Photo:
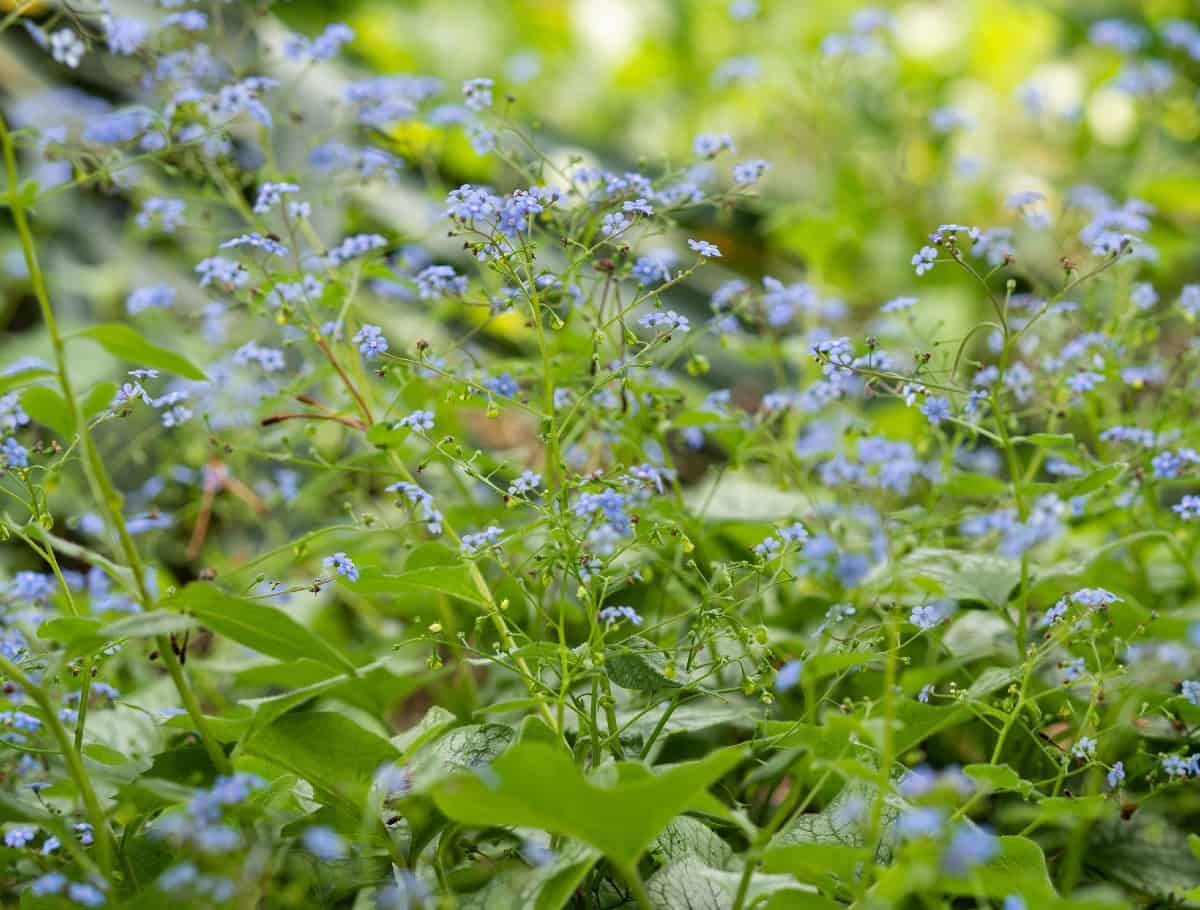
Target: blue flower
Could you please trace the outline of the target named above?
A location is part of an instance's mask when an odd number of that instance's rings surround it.
[[[779,692],[785,692],[796,686],[800,681],[804,667],[804,660],[794,659],[787,662],[776,671],[775,690]]]
[[[496,395],[503,398],[515,398],[519,392],[519,386],[514,378],[509,373],[504,373],[497,377],[487,379],[483,383],[484,388]]]
[[[922,276],[931,270],[938,256],[938,250],[934,247],[926,245],[921,248],[917,253],[912,256],[911,263],[915,270],[917,276]]]
[[[1070,754],[1077,759],[1086,760],[1092,758],[1095,753],[1097,745],[1096,739],[1085,735],[1079,737],[1072,747]]]
[[[1200,707],[1200,681],[1194,680],[1186,680],[1181,683],[1181,693],[1184,698],[1194,706]]]
[[[30,826],[19,826],[12,828],[5,832],[4,837],[4,845],[11,848],[20,848],[26,846],[37,836],[38,830],[36,826],[28,825]]]
[[[935,837],[941,833],[945,817],[944,813],[941,809],[930,807],[919,807],[909,809],[901,813],[897,821],[896,827],[897,835],[902,841],[924,837]]]
[[[50,35],[49,43],[52,59],[72,69],[78,68],[86,49],[82,40],[70,29],[63,28]]]
[[[465,276],[458,275],[452,267],[444,265],[431,265],[421,270],[415,277],[420,299],[432,300],[448,294],[461,295],[466,293],[468,282]]]
[[[721,253],[717,246],[710,242],[702,240],[688,239],[687,243],[689,247],[703,258],[721,258]]]
[[[417,410],[398,421],[396,425],[397,428],[406,428],[416,430],[432,430],[434,426],[434,415],[431,411],[425,410]]]
[[[598,617],[609,625],[613,625],[622,621],[626,621],[635,626],[643,624],[643,618],[630,606],[608,606],[601,609],[598,613]]]
[[[910,614],[910,622],[919,628],[926,631],[935,627],[944,621],[953,611],[953,603],[949,601],[938,601],[930,604],[915,607]]]
[[[27,449],[14,438],[8,436],[0,445],[0,463],[11,468],[25,468],[29,466]]]
[[[503,531],[500,527],[490,526],[479,532],[466,534],[461,537],[460,550],[467,555],[474,555],[484,548],[496,545]]]
[[[752,159],[736,163],[732,170],[733,182],[740,186],[751,185],[757,183],[764,173],[773,166],[771,162],[761,159]]]
[[[387,246],[386,238],[377,234],[359,234],[344,238],[336,247],[329,252],[328,259],[332,264],[337,265],[365,255],[370,252]]]
[[[1149,310],[1158,302],[1159,296],[1153,286],[1153,285],[1147,282],[1135,283],[1130,292],[1130,300],[1138,310]]]
[[[362,326],[352,339],[366,359],[370,360],[388,351],[389,347],[387,340],[383,335],[382,327],[367,324]]]
[[[932,425],[936,426],[944,420],[949,419],[951,415],[951,408],[949,400],[943,397],[936,397],[934,398],[927,398],[920,408],[921,413],[924,414]]]
[[[671,279],[671,269],[676,261],[675,255],[669,251],[658,251],[654,253],[639,257],[636,261],[631,271],[633,277],[641,287],[655,287]]]
[[[508,496],[523,496],[537,491],[543,481],[541,475],[529,470],[525,470],[515,479],[510,484],[507,490]]]
[[[998,854],[1000,845],[998,838],[988,830],[968,823],[962,823],[955,829],[943,858],[943,867],[949,874],[960,876],[965,874],[975,867],[987,862]]]
[[[1117,761],[1108,772],[1106,776],[1106,781],[1109,789],[1115,789],[1124,781],[1126,776],[1122,761]]]
[[[320,860],[330,862],[344,859],[348,854],[348,848],[343,838],[330,827],[317,825],[307,828],[302,835],[302,842],[305,848]]]
[[[727,134],[701,134],[694,137],[692,149],[695,156],[703,158],[710,158],[715,156],[723,150],[735,151],[735,147],[732,138]]]
[[[493,103],[493,97],[492,90],[495,82],[489,78],[474,78],[464,82],[462,88],[465,105],[473,111],[481,111],[491,107]]]
[[[67,878],[61,872],[49,872],[34,880],[30,885],[30,893],[35,897],[42,897],[61,893],[67,885]]]
[[[351,582],[357,582],[359,578],[359,571],[353,561],[344,553],[340,551],[324,559],[323,564],[326,570],[332,571],[347,578]]]
[[[655,311],[640,318],[637,323],[643,327],[652,328],[664,327],[669,331],[687,332],[690,328],[689,320],[672,310],[666,311]]]
[[[149,25],[141,20],[129,18],[120,18],[109,15],[103,18],[102,22],[106,40],[109,50],[113,53],[124,56],[130,56],[136,53],[148,37],[151,30]]]
[[[1194,772],[1194,763],[1192,758],[1186,759],[1181,756],[1172,754],[1161,756],[1161,764],[1164,772],[1169,777],[1183,778]]]

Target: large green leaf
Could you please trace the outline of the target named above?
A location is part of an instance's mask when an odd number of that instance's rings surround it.
[[[516,730],[503,724],[486,723],[458,726],[420,747],[413,756],[412,767],[414,791],[425,791],[455,772],[483,769],[506,750],[516,737]]]
[[[358,804],[364,799],[372,780],[381,767],[397,761],[401,753],[386,739],[363,728],[342,714],[320,711],[285,714],[247,739],[245,749],[309,781],[317,791],[336,799],[349,799]]]
[[[309,658],[340,670],[356,673],[354,664],[330,644],[281,610],[264,604],[226,594],[212,584],[201,582],[191,584],[163,602],[164,608],[193,615],[212,630],[263,654],[282,660]]]
[[[571,841],[555,852],[553,859],[543,865],[529,866],[522,862],[513,862],[506,865],[479,890],[459,897],[457,905],[461,910],[493,910],[497,908],[529,908],[533,910],[561,910],[573,897],[576,890],[600,857],[599,851],[582,843]]]
[[[1051,882],[1042,850],[1033,840],[1018,836],[1004,836],[999,838],[1000,849],[995,857],[986,863],[971,869],[969,875],[959,878],[947,877],[943,880],[947,893],[970,897],[982,894],[997,900],[1011,894],[1018,894],[1024,898],[1029,907],[1041,907],[1057,898],[1057,894]]]
[[[894,569],[903,578],[925,578],[936,582],[947,597],[966,600],[976,600],[1000,609],[1006,604],[1013,589],[1020,581],[1020,562],[993,555],[960,552],[956,550],[932,548],[923,548],[910,552]]]
[[[1084,861],[1100,875],[1136,891],[1165,901],[1173,896],[1177,898],[1200,883],[1200,860],[1191,850],[1186,832],[1163,817],[1143,809],[1128,820],[1113,818],[1099,822],[1091,834]]]
[[[654,910],[726,910],[733,905],[742,877],[741,870],[714,869],[708,866],[696,854],[688,854],[658,870],[645,885]],[[799,883],[790,876],[756,873],[751,876],[746,893],[746,906],[760,906],[760,902],[771,895],[787,893],[790,900],[778,906],[817,910],[834,910],[838,905],[819,895],[812,889]]]
[[[771,851],[797,845],[817,844],[843,847],[853,851],[861,850],[869,854],[865,821],[878,791],[874,785],[861,781],[852,781],[843,788],[829,805],[819,812],[799,814],[771,839],[769,846]],[[890,858],[892,849],[891,826],[900,809],[890,801],[885,803],[883,814],[886,836],[881,839],[876,856],[877,861],[885,862]],[[783,858],[775,856],[781,868],[786,862],[786,853]]]
[[[655,839],[651,847],[652,854],[663,864],[680,859],[689,854],[695,854],[708,866],[714,868],[726,868],[733,859],[734,854],[731,847],[703,822],[691,816],[681,815],[674,819]]]
[[[517,745],[500,756],[482,773],[458,775],[436,786],[433,799],[444,814],[466,824],[490,826],[526,826],[575,837],[597,848],[621,866],[630,867],[670,821],[744,757],[743,748],[718,750],[700,761],[677,765],[660,774],[622,780],[610,787],[598,786],[581,775],[568,753],[533,741]]]
[[[181,355],[153,344],[132,328],[126,325],[110,323],[94,326],[80,331],[76,337],[88,338],[100,344],[104,349],[117,358],[146,367],[163,370],[193,380],[204,381],[208,378],[202,371]]]

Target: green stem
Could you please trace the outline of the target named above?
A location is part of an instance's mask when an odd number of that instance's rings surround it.
[[[653,906],[635,863],[628,865],[620,865],[618,868],[621,875],[628,885],[631,895],[640,910],[652,910]]]
[[[113,856],[113,843],[107,820],[88,778],[80,753],[76,751],[70,735],[59,718],[56,710],[45,691],[31,680],[15,663],[0,654],[0,670],[30,696],[40,709],[45,723],[57,742],[68,771],[82,799],[93,830],[99,864],[106,878],[111,875]]]
[[[774,836],[797,811],[804,811],[811,800],[825,785],[833,773],[831,768],[826,770],[811,789],[806,794],[793,777],[792,788],[785,799],[772,815],[765,826],[760,829],[747,853],[737,891],[731,906],[732,910],[742,910],[746,899],[753,875],[761,861],[763,852]]]
[[[117,534],[121,550],[132,575],[132,581],[142,608],[148,611],[154,608],[154,600],[146,586],[144,565],[125,523],[122,511],[123,499],[113,485],[72,388],[68,370],[64,340],[59,329],[20,194],[15,147],[5,119],[0,114],[0,136],[7,179],[8,203],[15,224],[37,302],[52,345],[58,381],[74,427],[82,443],[84,472],[93,496]],[[165,637],[159,637],[159,648],[182,700],[214,764],[219,770],[227,771],[230,765],[212,735],[207,723]]]
[[[609,732],[608,741],[609,747],[615,759],[619,761],[624,760],[624,753],[620,741],[620,729],[615,710],[615,702],[612,692],[611,682],[607,673],[601,673],[600,678],[603,705]]]

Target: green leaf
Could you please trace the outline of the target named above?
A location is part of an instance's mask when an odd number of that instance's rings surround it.
[[[167,371],[191,380],[206,381],[207,377],[202,371],[181,355],[153,344],[132,328],[126,325],[111,323],[99,325],[80,331],[75,337],[89,338],[101,345],[104,349],[117,358],[146,367]]]
[[[108,409],[112,403],[118,391],[116,384],[111,382],[101,382],[94,386],[87,394],[81,404],[82,413],[85,420],[90,420]]]
[[[293,712],[279,718],[247,739],[244,749],[287,770],[310,782],[315,789],[336,800],[348,799],[357,805],[363,801],[374,777],[380,768],[399,759],[401,754],[388,740],[363,728],[342,714],[329,712]]]
[[[877,789],[873,784],[855,780],[847,784],[821,812],[800,814],[770,840],[767,848],[772,849],[801,844],[823,844],[863,850],[869,855],[863,821],[864,809],[873,803]],[[891,855],[891,826],[900,810],[889,802],[884,805],[883,820],[887,835],[881,839],[876,857],[879,862],[887,862]]]
[[[853,846],[848,844],[814,841],[801,843],[783,844],[772,847],[764,854],[763,867],[766,872],[790,874],[800,881],[825,887],[840,885],[849,886],[860,878],[871,851],[866,847]]]
[[[1064,496],[1078,496],[1093,492],[1107,485],[1120,477],[1125,473],[1127,466],[1122,462],[1104,467],[1084,477],[1079,478],[1065,485]]]
[[[1098,874],[1140,893],[1166,901],[1173,897],[1180,897],[1200,883],[1200,858],[1193,854],[1186,833],[1166,818],[1143,808],[1127,821],[1114,817],[1097,824],[1091,834],[1084,856],[1086,864]]]
[[[654,691],[659,689],[678,687],[681,683],[668,674],[668,661],[662,650],[645,638],[635,636],[607,649],[605,655],[605,668],[612,683],[622,688],[637,691]]]
[[[599,851],[582,843],[571,841],[555,852],[554,859],[544,865],[529,866],[523,862],[508,863],[478,891],[458,896],[456,906],[462,910],[494,910],[498,908],[530,908],[534,910],[559,910],[566,906],[600,857]]]
[[[955,599],[979,601],[997,608],[1005,607],[1013,589],[1020,581],[1020,562],[1002,557],[935,548],[922,548],[913,551],[901,560],[897,568],[902,577],[927,578],[937,582],[946,596]]]
[[[436,674],[428,669],[408,666],[390,667],[397,658],[388,656],[357,668],[357,676],[346,673],[329,674],[329,666],[305,660],[294,662],[286,667],[306,666],[316,668],[321,676],[306,684],[301,684],[282,694],[260,698],[242,699],[239,703],[253,711],[253,729],[268,723],[310,700],[325,696],[344,699],[354,704],[358,700],[371,701],[370,689],[378,688],[386,692],[387,704],[403,698],[425,685]],[[284,664],[272,664],[273,668],[283,668]]]
[[[695,854],[706,865],[713,868],[726,868],[733,859],[734,853],[731,847],[703,822],[691,816],[679,815],[653,841],[650,851],[661,864],[680,859],[689,854]]]
[[[73,643],[80,640],[93,640],[97,637],[102,624],[99,620],[92,617],[59,617],[50,620],[40,625],[37,633],[39,638],[60,643],[69,646]]]
[[[646,889],[655,910],[727,910],[732,907],[739,888],[742,871],[715,869],[708,866],[696,854],[689,854],[658,870],[646,883]],[[770,896],[782,892],[793,892],[797,898],[781,906],[813,909],[839,906],[816,894],[815,890],[798,883],[791,876],[756,873],[751,876],[744,906],[760,906],[760,902]]]
[[[972,472],[960,472],[952,475],[941,485],[941,492],[947,495],[976,498],[986,498],[1007,495],[1009,487],[1005,482],[991,476]]]
[[[968,719],[971,715],[970,709],[964,705],[937,706],[924,704],[914,700],[906,700],[897,702],[895,713],[900,729],[895,733],[893,746],[897,754],[901,755],[909,750],[917,747],[938,732]]]
[[[102,627],[99,632],[100,636],[109,641],[126,638],[154,637],[160,635],[179,634],[197,626],[196,620],[175,612],[160,609],[130,615],[114,621]]]
[[[69,406],[64,398],[56,391],[44,386],[36,386],[28,389],[21,395],[21,405],[31,418],[49,428],[62,438],[69,439],[74,436],[74,424]]]
[[[948,893],[969,898],[979,894],[995,899],[1002,899],[1011,894],[1020,894],[1030,907],[1041,907],[1055,900],[1058,896],[1051,882],[1042,850],[1033,840],[1018,836],[1001,836],[999,852],[991,861],[971,869],[969,875],[959,878],[948,876],[943,877],[943,887]]]
[[[210,583],[198,582],[189,585],[162,603],[165,608],[191,614],[212,630],[263,654],[282,660],[312,659],[328,666],[354,674],[358,671],[354,664],[326,641],[281,610],[253,601],[228,595]]]
[[[32,367],[1,375],[0,376],[0,394],[4,394],[14,389],[46,377],[51,377],[55,375],[54,371],[47,368],[37,367]]]
[[[879,653],[868,650],[850,650],[839,652],[832,652],[817,654],[804,663],[803,674],[815,681],[819,681],[825,677],[846,669],[879,659]]]
[[[998,690],[1008,687],[1021,679],[1024,671],[1020,666],[1007,667],[991,666],[983,670],[967,689],[967,697],[971,700],[977,701],[985,698]]]
[[[451,711],[433,704],[417,724],[392,737],[392,742],[406,754],[414,752],[422,746],[440,736],[457,723],[457,719]]]
[[[40,190],[40,184],[35,180],[28,178],[19,183],[15,192],[8,192],[0,196],[0,208],[12,208],[27,211],[33,208]]]
[[[504,752],[516,738],[516,731],[507,725],[487,723],[466,725],[454,728],[417,752],[412,763],[413,789],[419,791],[425,791],[455,772],[474,771],[484,768]]]
[[[713,783],[734,767],[746,753],[740,747],[715,751],[702,760],[677,765],[662,773],[603,787],[583,778],[569,755],[539,742],[517,745],[498,757],[484,774],[457,775],[435,787],[433,800],[446,816],[466,824],[485,826],[525,826],[574,837],[594,846],[623,868],[631,867],[660,831]]]
[[[424,567],[392,575],[381,573],[372,569],[363,569],[357,582],[347,583],[348,588],[360,594],[379,594],[442,593],[462,599],[480,606],[484,606],[478,590],[471,580],[468,567],[461,564],[450,566],[441,565]]]
[[[1069,828],[1086,821],[1096,821],[1114,816],[1118,808],[1110,799],[1098,794],[1091,796],[1069,797],[1049,797],[1040,801],[1036,821],[1037,825],[1048,824],[1059,824]]]
[[[1032,796],[1035,786],[1029,781],[1023,779],[1008,765],[971,764],[964,767],[964,774],[981,785],[988,792],[1001,792],[1008,791],[1017,792],[1026,797]]]

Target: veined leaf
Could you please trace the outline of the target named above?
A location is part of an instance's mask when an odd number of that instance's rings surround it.
[[[568,754],[540,743],[519,744],[496,759],[484,773],[457,775],[434,788],[434,800],[443,813],[455,820],[471,825],[526,826],[575,837],[599,849],[618,864],[629,868],[669,822],[745,756],[741,747],[716,751],[700,761],[678,765],[663,773],[602,788],[583,777]]]

